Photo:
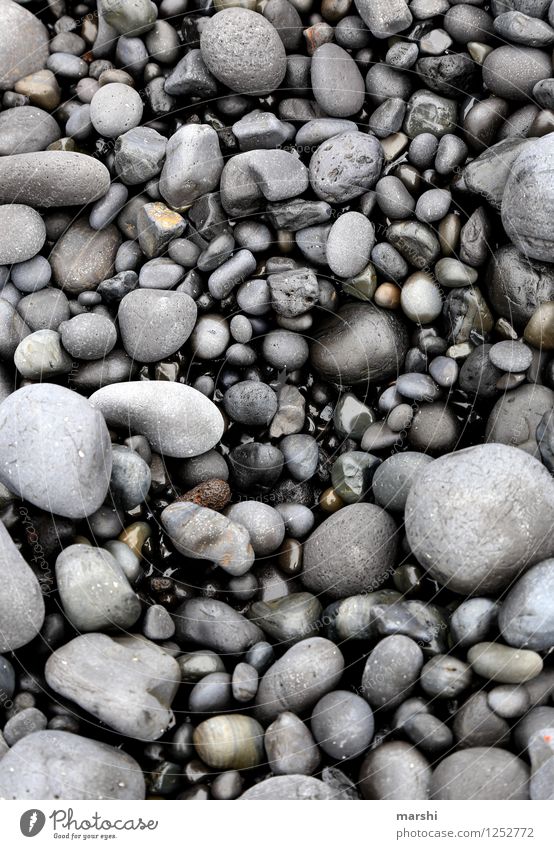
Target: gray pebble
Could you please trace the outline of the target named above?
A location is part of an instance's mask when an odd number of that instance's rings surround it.
[[[52,271],[48,261],[44,256],[37,255],[32,259],[13,265],[11,272],[11,280],[20,292],[27,293],[31,293],[37,291],[46,287],[50,281]]]
[[[410,695],[419,676],[423,663],[423,653],[417,643],[404,635],[391,635],[381,640],[370,653],[365,665],[362,677],[362,692],[366,700],[375,708],[393,709]]]
[[[113,221],[118,216],[128,199],[128,191],[126,187],[120,184],[113,183],[105,196],[95,203],[91,211],[89,219],[89,223],[92,228],[96,230],[100,230],[104,228]]]
[[[339,682],[343,672],[344,662],[342,655],[337,646],[324,638],[313,637],[295,644],[278,660],[270,667],[261,680],[256,699],[256,715],[262,723],[269,724],[284,710],[291,710],[294,714],[307,711],[326,693],[332,690]]]
[[[363,799],[370,800],[428,800],[432,771],[426,759],[416,748],[405,742],[395,741],[381,744],[367,755],[360,768],[359,785]]]
[[[218,443],[223,431],[223,418],[213,403],[199,392],[186,385],[162,381],[131,381],[105,386],[94,393],[89,400],[100,411],[110,426],[125,428],[145,436],[154,450],[172,457],[189,457],[204,453]]]
[[[119,230],[112,224],[99,231],[92,229],[85,217],[75,221],[56,243],[49,257],[55,283],[67,293],[74,295],[94,289],[113,274],[115,257],[121,241]]]
[[[196,357],[203,359],[216,359],[221,356],[226,349],[230,339],[230,335],[228,323],[224,317],[218,314],[211,314],[205,314],[200,316],[190,337],[190,345]]]
[[[497,748],[475,747],[447,756],[433,772],[431,788],[431,798],[441,800],[502,799],[528,799],[528,782],[529,770],[525,763],[510,752]]]
[[[214,76],[233,91],[246,94],[259,93],[268,93],[279,87],[285,75],[286,69],[285,49],[277,31],[268,20],[261,15],[244,8],[225,8],[209,19],[201,32],[200,47],[205,64]]]
[[[269,274],[267,280],[272,307],[278,315],[291,318],[304,314],[317,303],[319,292],[317,277],[311,269],[303,268]],[[245,311],[252,312],[244,306]],[[261,303],[267,304],[267,299]],[[257,280],[251,283],[256,284]]]
[[[106,550],[87,545],[77,544],[64,549],[56,561],[56,578],[64,613],[77,631],[127,630],[132,627],[141,614],[141,603],[129,584],[122,568],[114,557]]]
[[[440,392],[439,388],[429,376],[414,372],[400,375],[397,380],[396,385],[397,391],[404,397],[417,402],[426,401],[435,401]]]
[[[494,406],[487,421],[486,434],[487,441],[512,445],[539,459],[540,453],[536,435],[537,428],[543,416],[551,411],[554,404],[554,392],[547,387],[535,384],[525,384],[510,392],[504,393]]]
[[[450,192],[445,189],[432,189],[423,193],[418,199],[415,210],[416,217],[421,221],[428,223],[439,221],[447,214],[452,200]]]
[[[316,741],[323,751],[336,762],[359,756],[369,745],[373,736],[374,726],[373,714],[366,701],[357,694],[342,690],[336,690],[325,695],[316,703],[311,716],[311,728]]]
[[[358,112],[362,108],[365,97],[365,90],[364,81],[352,56],[338,44],[326,43],[318,47],[312,56],[311,69],[311,83],[315,99],[324,111],[330,116],[340,118],[351,116]]]
[[[262,349],[265,360],[274,367],[281,370],[293,371],[302,367],[308,359],[309,353],[308,342],[299,334],[288,330],[273,330],[264,337]]]
[[[530,700],[529,695],[524,687],[516,685],[500,685],[490,690],[487,697],[489,707],[499,716],[505,719],[512,719],[517,718],[526,713],[530,706]]]
[[[314,592],[324,592],[333,598],[341,598],[370,589],[376,589],[385,579],[395,560],[397,544],[395,535],[396,526],[392,518],[381,508],[371,504],[360,503],[346,506],[320,524],[306,542],[304,548],[304,570],[302,580],[307,589]]]
[[[315,520],[312,511],[304,505],[290,502],[286,502],[276,505],[276,509],[282,517],[285,525],[286,534],[295,539],[302,539],[312,530]]]
[[[268,425],[277,411],[277,397],[274,391],[266,384],[256,381],[240,381],[230,388],[224,395],[223,402],[226,412],[233,420],[242,424],[257,426]]]
[[[141,362],[156,362],[176,352],[187,340],[191,334],[195,324],[197,311],[194,301],[186,293],[147,289],[137,289],[125,295],[119,306],[118,319],[123,345],[129,356]]]
[[[207,560],[214,562],[231,575],[238,576],[245,574],[254,563],[254,553],[247,528],[211,509],[191,502],[177,502],[163,509],[161,517],[163,525],[173,543],[179,552],[192,559]]]
[[[392,175],[387,175],[379,180],[376,186],[375,191],[378,205],[382,212],[388,217],[392,219],[402,219],[411,217],[415,207],[415,201],[403,183],[399,178]]]
[[[452,637],[454,649],[469,647],[486,639],[490,634],[496,624],[498,613],[498,604],[492,600],[487,598],[471,598],[461,603],[453,613],[450,622],[450,632]]]
[[[531,47],[517,46],[509,44],[497,48],[487,55],[483,63],[483,83],[493,94],[506,99],[520,101],[531,96],[533,88],[537,82],[551,76],[552,68],[549,55],[545,52]]]
[[[153,741],[161,737],[174,721],[171,704],[181,681],[179,666],[171,656],[155,644],[141,637],[131,636],[112,638],[104,634],[93,633],[79,636],[57,649],[48,659],[45,669],[46,682],[55,692],[75,703],[121,734],[135,739]],[[133,701],[129,702],[129,693],[135,693]],[[83,680],[87,681],[86,690],[82,685]]]
[[[243,526],[248,532],[251,544],[256,556],[265,556],[274,552],[282,543],[285,533],[284,523],[279,513],[270,505],[255,501],[242,501],[229,507],[226,511],[226,516],[233,522]]]
[[[44,245],[46,237],[46,231],[44,223],[39,213],[30,207],[19,203],[12,203],[7,205],[0,205],[0,228],[2,232],[2,241],[0,245],[0,265],[9,265],[26,261],[37,255]]]
[[[434,656],[426,663],[421,671],[420,682],[422,688],[427,695],[433,698],[455,698],[468,688],[472,680],[471,670],[468,665],[454,656],[438,654]]]
[[[240,796],[238,800],[303,800],[328,800],[345,798],[321,781],[310,776],[298,775],[279,775],[264,780],[252,786]]]
[[[195,685],[190,694],[189,699],[188,708],[191,713],[207,713],[223,711],[228,708],[231,701],[231,675],[226,672],[213,672],[205,676]]]
[[[217,187],[223,167],[223,162],[217,134],[210,126],[190,124],[182,127],[170,137],[167,145],[165,163],[160,177],[159,188],[162,196],[173,209],[183,209],[188,207],[196,200]]]
[[[26,153],[44,150],[61,137],[60,129],[54,117],[46,111],[35,106],[26,105],[19,107],[5,110],[0,113],[0,156],[6,156],[18,153]]]
[[[73,358],[85,360],[95,360],[103,358],[113,349],[117,341],[117,332],[113,322],[105,316],[93,313],[84,313],[62,323],[58,327],[63,346]]]
[[[110,186],[110,176],[108,170],[97,158],[80,153],[56,150],[17,154],[0,158],[0,203],[30,204],[44,208],[68,206],[83,206],[97,200],[107,192]]]
[[[3,757],[0,766],[0,792],[4,798],[22,800],[38,798],[55,800],[71,798],[76,799],[126,799],[143,800],[145,796],[145,784],[142,770],[134,759],[120,749],[73,733],[48,729],[24,737]],[[29,765],[24,771],[17,767],[22,761]]]
[[[242,662],[236,665],[232,677],[232,693],[234,700],[241,703],[250,701],[255,697],[258,686],[258,672],[256,668],[247,663]]]
[[[45,66],[49,53],[48,47],[49,35],[47,29],[38,17],[17,3],[8,0],[3,3],[0,12],[0,90],[4,91],[13,89],[14,84],[21,78],[42,70]]]
[[[512,647],[493,642],[482,642],[471,647],[468,652],[468,661],[478,675],[489,680],[512,684],[520,684],[537,676],[542,671],[543,665],[542,658],[536,652],[528,650],[518,650]]]
[[[255,644],[263,640],[263,632],[253,623],[248,621],[245,617],[225,603],[214,599],[197,598],[186,601],[175,611],[176,639],[198,643],[217,652],[236,654],[244,653]]]
[[[295,714],[284,710],[269,726],[265,732],[264,743],[271,771],[275,776],[286,775],[310,775],[317,770],[320,763],[320,755],[317,746],[309,729]]]
[[[14,353],[14,364],[22,376],[30,380],[37,380],[46,379],[70,372],[73,364],[71,359],[62,347],[59,333],[52,330],[39,330],[25,337],[19,344]]]
[[[520,649],[532,649],[536,651],[548,651],[554,641],[554,618],[550,602],[552,582],[554,581],[554,560],[546,560],[530,568],[511,588],[500,609],[499,618],[499,627],[503,637],[510,645]]]
[[[543,466],[520,450],[502,445],[490,444],[470,448],[439,458],[423,470],[409,493],[406,505],[406,532],[411,549],[435,578],[455,591],[468,594],[478,589],[482,592],[505,587],[523,565],[540,561],[553,552],[545,526],[554,510],[554,485]],[[525,521],[528,531],[524,539],[514,532],[513,511]],[[539,490],[544,507],[540,515],[530,506]],[[500,514],[495,506],[492,517],[488,505],[497,505],[500,499],[506,510]],[[428,518],[431,513],[437,516],[437,521],[430,525]],[[489,550],[495,550],[494,559],[489,558]],[[439,519],[448,516],[447,524]]]
[[[345,203],[373,188],[381,173],[384,157],[382,146],[376,137],[357,132],[346,132],[333,137],[320,145],[311,158],[309,173],[311,186],[319,198],[330,203]]]
[[[333,273],[340,277],[348,278],[353,277],[360,273],[368,263],[375,240],[375,232],[372,224],[363,214],[356,212],[348,212],[339,216],[331,228],[326,245],[326,254],[327,262]]]
[[[37,577],[20,554],[4,525],[0,521],[0,552],[2,559],[4,579],[0,593],[0,613],[2,624],[2,631],[0,637],[0,652],[13,651],[25,645],[35,638],[43,625],[45,610],[43,597]]]
[[[374,496],[377,504],[386,509],[400,512],[404,510],[409,491],[419,474],[433,460],[426,455],[418,452],[409,451],[392,455],[384,460],[382,464],[375,470],[372,486]]]
[[[3,461],[0,471],[0,481],[23,498],[42,509],[72,518],[80,518],[89,515],[98,508],[106,496],[111,468],[111,445],[106,425],[101,415],[84,398],[65,388],[45,383],[25,387],[12,394],[0,406],[0,445]],[[13,464],[17,461],[17,476],[13,474]]]
[[[143,502],[148,494],[151,482],[151,474],[149,466],[137,452],[125,446],[113,445],[112,450],[112,471],[110,481],[110,493],[115,504],[123,510],[131,510]]]

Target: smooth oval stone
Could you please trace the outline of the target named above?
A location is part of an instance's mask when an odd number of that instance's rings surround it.
[[[310,776],[300,775],[284,775],[269,778],[254,785],[239,797],[239,800],[251,801],[256,800],[297,800],[301,801],[312,800],[330,800],[342,797],[324,782]]]
[[[375,233],[373,225],[365,216],[358,212],[347,212],[339,217],[332,226],[326,243],[326,254],[327,262],[333,273],[340,277],[347,278],[354,277],[362,272],[368,263],[375,240]]]
[[[0,794],[4,799],[31,800],[37,799],[48,800],[72,799],[103,800],[126,799],[141,800],[145,799],[145,783],[141,768],[133,758],[120,749],[76,734],[57,730],[50,729],[30,734],[17,742],[2,759],[0,765]],[[20,767],[21,763],[27,764],[23,771]]]
[[[486,639],[491,632],[497,621],[498,609],[497,603],[490,599],[484,598],[473,598],[463,602],[452,614],[450,622],[450,632],[455,645],[460,648],[469,647]]]
[[[196,750],[202,761],[212,768],[220,769],[246,769],[255,767],[260,765],[264,757],[263,732],[262,726],[252,717],[238,714],[216,716],[206,720],[198,725],[193,734],[193,739]]]
[[[195,598],[184,602],[174,613],[177,640],[186,642],[191,641],[200,644],[217,652],[239,654],[245,652],[256,643],[263,641],[264,637],[263,632],[258,627],[229,605],[215,599]]]
[[[468,660],[477,674],[486,679],[502,683],[515,684],[523,683],[539,675],[543,667],[542,658],[536,652],[528,650],[518,650],[500,643],[484,642],[472,646],[468,652]]]
[[[26,386],[11,394],[0,406],[0,481],[21,497],[43,510],[71,518],[83,518],[95,512],[103,502],[107,493],[112,463],[110,438],[104,419],[88,401],[71,390],[47,383]]]
[[[46,683],[57,693],[73,702],[121,734],[138,740],[155,741],[175,723],[171,705],[181,681],[180,669],[175,659],[154,643],[140,636],[111,637],[100,633],[90,633],[75,638],[58,648],[48,659],[45,669]]]
[[[510,392],[504,393],[495,404],[487,420],[486,433],[487,442],[493,442],[513,445],[540,460],[540,450],[537,439],[537,429],[543,416],[550,413],[554,404],[554,391],[545,386],[534,384],[524,384]]]
[[[323,592],[334,598],[342,598],[379,587],[386,579],[395,562],[397,546],[396,523],[382,508],[371,504],[361,503],[346,506],[328,518],[311,534],[304,546],[304,569],[301,582],[311,591],[316,593]]]
[[[363,798],[369,800],[425,800],[429,798],[429,794],[432,772],[430,765],[418,749],[405,742],[396,741],[381,744],[367,755],[360,768],[359,787]]]
[[[231,699],[231,677],[228,673],[225,672],[221,673],[211,673],[202,678],[195,686],[190,694],[188,708],[191,713],[197,713],[202,714],[224,710],[229,707]]]
[[[358,757],[369,745],[374,733],[374,721],[373,714],[366,701],[357,694],[342,690],[336,690],[322,697],[314,707],[311,717],[311,728],[316,741],[325,753],[335,761]]]
[[[247,529],[243,526],[212,509],[190,502],[177,502],[163,509],[161,516],[162,523],[178,551],[189,558],[212,561],[232,575],[244,575],[254,563],[254,552]]]
[[[0,652],[13,651],[25,645],[35,638],[43,625],[45,610],[41,588],[35,574],[23,558],[2,522],[0,522],[0,561],[2,565],[3,582],[0,591],[0,620],[2,624],[0,634]]]
[[[347,132],[334,136],[320,145],[311,158],[309,169],[310,184],[319,198],[330,203],[343,203],[361,195],[373,188],[380,176],[384,160],[384,154],[382,146],[376,137],[358,132]]]
[[[285,526],[279,513],[272,506],[256,501],[242,501],[227,508],[226,515],[231,521],[243,526],[247,530],[254,551],[257,556],[266,556],[277,550],[283,541],[285,533]]]
[[[94,360],[102,358],[108,355],[117,342],[117,331],[112,320],[102,315],[94,313],[84,313],[58,325],[63,346],[72,357],[84,360]]]
[[[310,353],[312,364],[325,378],[333,382],[346,385],[368,381],[377,382],[396,377],[402,367],[408,344],[405,326],[396,316],[371,304],[357,304],[351,303],[344,306],[320,328],[312,345]]]
[[[46,239],[46,229],[40,214],[30,207],[19,203],[12,203],[0,206],[0,230],[2,234],[2,239],[0,243],[0,265],[9,265],[26,261],[37,255],[42,248]]]
[[[507,799],[521,800],[529,798],[528,787],[529,769],[523,761],[511,753],[499,748],[474,747],[447,756],[433,772],[431,787],[431,798],[440,800]]]
[[[113,274],[116,254],[121,242],[120,232],[115,225],[110,225],[98,232],[90,227],[87,219],[83,217],[75,221],[56,242],[49,258],[53,273],[55,283],[61,288],[73,295],[94,289],[104,280]]]
[[[63,151],[44,151],[0,157],[0,203],[28,203],[34,206],[46,208],[77,205],[82,206],[97,200],[107,192],[110,186],[110,173],[103,163],[93,157],[79,153]]]
[[[137,433],[145,436],[154,450],[171,457],[192,457],[210,450],[219,442],[224,428],[223,419],[218,409],[206,396],[189,386],[165,381],[130,381],[125,383],[108,385],[98,390],[89,399],[92,405],[100,411],[110,426],[125,428],[128,434]]]
[[[388,636],[381,640],[370,653],[365,665],[362,677],[362,695],[375,708],[391,709],[401,703],[411,692],[419,676],[423,663],[423,653],[418,644],[408,637],[399,634]]]
[[[554,643],[554,610],[551,602],[554,584],[554,560],[547,560],[532,567],[513,586],[503,602],[499,615],[499,628],[504,639],[509,645],[522,649],[532,649],[536,651],[548,651]]]
[[[190,296],[182,292],[147,289],[137,289],[124,296],[118,309],[118,319],[123,345],[130,357],[141,362],[154,362],[164,359],[174,353],[185,344],[195,326],[197,311],[196,304]]]
[[[234,384],[225,394],[223,401],[226,413],[235,421],[247,425],[260,426],[269,424],[277,410],[277,397],[274,391],[266,384],[256,381],[245,380]]]
[[[11,91],[15,83],[23,77],[44,69],[49,55],[49,35],[46,28],[39,18],[19,4],[10,0],[3,0],[0,6],[0,91]]]
[[[297,714],[308,710],[326,693],[334,689],[339,682],[344,668],[344,659],[338,647],[328,640],[320,637],[314,637],[297,643],[269,668],[261,680],[256,698],[256,715],[263,724],[269,724],[285,709]]]
[[[312,89],[316,100],[320,106],[328,115],[339,118],[351,116],[358,112],[362,108],[365,97],[365,87],[363,78],[352,56],[338,44],[326,43],[317,48],[313,54],[310,68]]]
[[[22,106],[17,108],[5,109],[0,115],[0,156],[40,151],[45,149],[60,138],[60,129],[54,117],[44,110],[34,106]]]
[[[143,106],[140,96],[131,86],[116,82],[112,82],[100,87],[93,97],[90,106],[90,121],[98,134],[107,138],[115,138],[136,127],[142,118]]]
[[[264,743],[270,768],[274,775],[310,775],[317,770],[320,763],[320,756],[318,748],[310,731],[301,719],[289,711],[283,711],[269,726],[265,732]]]
[[[524,568],[554,554],[554,544],[548,529],[554,517],[554,483],[547,471],[539,462],[518,449],[498,444],[488,444],[465,449],[439,458],[422,471],[408,495],[405,516],[407,538],[412,550],[421,564],[441,583],[462,594],[469,594],[477,590],[484,592],[503,588]],[[534,510],[537,496],[541,501],[541,511]],[[519,534],[520,522],[526,527],[526,535]],[[433,522],[428,521],[431,514],[436,518]]]
[[[409,491],[417,477],[426,466],[432,462],[432,458],[422,453],[409,451],[395,454],[387,458],[383,462],[375,471],[372,483],[372,488],[376,503],[385,509],[400,512],[404,510]]]
[[[526,713],[530,706],[530,698],[528,693],[524,687],[515,685],[501,685],[490,690],[487,695],[488,705],[497,715],[507,719],[512,719],[521,716]]]
[[[210,72],[221,82],[233,91],[245,94],[266,94],[278,88],[283,80],[286,70],[286,60],[285,49],[277,31],[271,23],[261,15],[248,9],[233,7],[219,12],[208,20],[202,30],[200,40],[202,58]]]
[[[552,223],[552,215],[554,211],[554,134],[549,134],[525,146],[511,168],[503,194],[501,212],[503,225],[511,241],[522,254],[533,259],[551,261],[554,244],[554,229]],[[533,198],[533,202],[529,203],[528,198]]]
[[[37,331],[25,337],[19,344],[14,354],[14,363],[20,374],[27,379],[36,380],[47,379],[62,374],[70,372],[72,368],[72,360],[62,348],[59,333],[46,329]]]
[[[56,579],[65,615],[78,631],[99,631],[115,629],[130,629],[141,615],[141,603],[129,584],[122,568],[114,557],[107,551],[87,545],[77,544],[65,548],[56,560]]]
[[[435,655],[426,663],[421,672],[420,680],[421,686],[425,693],[433,698],[453,698],[465,690],[471,682],[471,671],[468,665],[454,656],[446,655]]]
[[[480,691],[472,694],[463,703],[455,715],[452,727],[455,737],[461,747],[466,748],[476,746],[500,746],[507,743],[509,739],[509,725],[504,719],[493,712],[489,706],[486,693]]]
[[[524,100],[530,97],[536,83],[551,76],[552,68],[550,57],[547,52],[534,48],[508,44],[497,48],[487,55],[483,63],[483,83],[493,94],[499,97],[517,101]]]

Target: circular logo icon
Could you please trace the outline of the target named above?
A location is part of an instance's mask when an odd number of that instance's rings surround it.
[[[30,809],[22,814],[20,821],[20,830],[23,835],[29,837],[33,837],[39,834],[45,825],[46,818],[43,812],[37,809]]]

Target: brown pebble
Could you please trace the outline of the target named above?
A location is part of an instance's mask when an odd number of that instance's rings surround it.
[[[321,494],[319,502],[320,506],[325,512],[332,513],[337,511],[344,506],[344,502],[331,486]]]
[[[395,309],[399,308],[401,291],[397,285],[391,282],[386,282],[379,285],[375,291],[374,302],[379,306],[388,309]]]
[[[219,479],[210,479],[199,484],[176,499],[177,502],[188,501],[215,510],[221,510],[231,501],[231,491],[227,482]]]
[[[142,558],[142,549],[145,542],[151,535],[152,531],[149,525],[145,522],[137,522],[133,523],[123,530],[118,539],[125,543],[136,555],[139,559]]]
[[[45,110],[51,112],[59,106],[61,98],[61,91],[55,76],[50,70],[41,70],[22,78],[15,83],[14,89],[16,93],[22,94],[27,96],[32,104]]]
[[[352,0],[322,0],[321,7],[321,14],[325,20],[331,23],[336,23],[344,17],[349,14],[352,6]]]
[[[548,301],[541,304],[534,312],[526,326],[524,332],[524,339],[537,349],[554,350],[554,301]]]
[[[300,573],[302,569],[303,553],[302,544],[297,540],[293,538],[285,538],[277,554],[277,562],[280,569],[287,575],[296,575]]]
[[[442,254],[444,257],[455,256],[457,252],[459,238],[461,230],[461,223],[460,216],[454,213],[448,213],[441,221],[438,228],[438,233]]]

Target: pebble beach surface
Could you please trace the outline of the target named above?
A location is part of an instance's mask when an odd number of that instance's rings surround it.
[[[554,800],[554,68],[554,3],[547,0],[55,0],[42,3],[0,1],[0,799],[351,800]]]

